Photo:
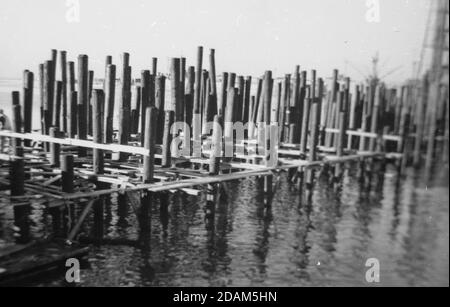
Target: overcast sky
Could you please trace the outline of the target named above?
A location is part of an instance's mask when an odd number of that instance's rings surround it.
[[[378,50],[380,54],[381,72],[386,72],[398,66],[403,67],[389,77],[386,81],[398,81],[411,76],[413,62],[419,58],[430,0],[379,0],[379,22],[368,22],[367,15],[368,8],[366,0],[198,0],[149,1],[141,0],[79,0],[79,22],[71,22],[76,9],[75,0],[0,0],[0,77],[19,78],[23,69],[37,70],[38,64],[49,57],[51,48],[67,50],[69,59],[75,59],[79,53],[89,54],[90,68],[95,70],[97,77],[103,77],[104,56],[111,54],[115,63],[119,62],[119,54],[124,51],[130,52],[134,76],[138,75],[141,69],[150,67],[151,57],[159,57],[161,70],[165,73],[168,57],[187,56],[187,65],[195,65],[196,46],[204,45],[206,61],[209,48],[216,48],[217,72],[232,71],[241,74],[261,75],[264,70],[271,69],[276,76],[293,71],[295,64],[300,64],[303,69],[317,69],[320,75],[328,77],[334,67],[358,80],[368,71],[371,57]]]

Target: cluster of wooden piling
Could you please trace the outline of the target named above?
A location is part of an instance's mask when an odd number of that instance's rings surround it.
[[[448,115],[448,89],[424,75],[422,82],[411,81],[399,89],[390,87],[374,78],[367,83],[354,84],[334,69],[330,83],[317,76],[315,69],[308,72],[296,66],[293,73],[276,79],[269,70],[257,79],[224,71],[216,81],[215,51],[210,49],[208,70],[203,65],[203,47],[198,47],[196,65],[186,67],[186,58],[171,58],[170,75],[157,72],[157,59],[153,57],[151,69],[141,71],[140,80],[132,80],[129,53],[122,53],[118,72],[111,56],[106,56],[103,86],[94,89],[94,72],[89,69],[88,55],[78,55],[76,75],[75,62],[67,61],[67,52],[52,50],[51,59],[39,65],[41,133],[31,133],[34,73],[25,70],[21,104],[19,92],[12,92],[12,131],[1,131],[0,136],[11,138],[11,150],[8,155],[0,154],[2,159],[10,161],[9,182],[2,179],[1,183],[10,184],[11,196],[26,199],[26,194],[42,194],[54,201],[52,206],[69,202],[91,200],[113,192],[142,191],[157,192],[179,190],[194,192],[193,188],[253,176],[264,178],[265,193],[273,194],[273,172],[288,170],[290,178],[306,184],[307,189],[312,190],[316,176],[314,168],[332,164],[330,177],[338,183],[347,161],[358,161],[363,169],[365,160],[396,158],[400,170],[411,163],[418,168],[424,160],[429,171],[440,150],[443,162],[448,163],[449,120]],[[235,129],[237,123],[247,125],[242,136]],[[113,128],[114,110],[118,111],[118,131]],[[170,81],[170,99],[165,95],[166,79]],[[94,190],[87,188],[83,182],[95,182]],[[85,209],[86,213],[96,204],[93,200]],[[68,236],[72,239],[79,225]],[[202,150],[204,144],[210,144],[210,149]],[[120,79],[116,93],[116,77]],[[176,138],[181,140],[181,144],[172,142]],[[61,75],[56,75],[58,63]]]

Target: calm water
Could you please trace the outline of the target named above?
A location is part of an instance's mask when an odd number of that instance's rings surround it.
[[[219,193],[214,221],[206,223],[205,216],[206,197],[203,193],[197,197],[179,193],[169,195],[167,211],[161,208],[160,195],[155,196],[148,215],[139,219],[129,201],[115,194],[105,205],[103,226],[98,230],[91,215],[81,234],[92,237],[102,232],[109,244],[93,245],[81,274],[81,286],[226,286],[365,286],[365,263],[368,258],[379,258],[381,269],[381,285],[410,286],[449,285],[449,206],[448,169],[441,168],[430,185],[425,186],[412,170],[397,185],[397,173],[389,168],[386,174],[380,178],[374,177],[370,188],[359,184],[354,170],[347,172],[343,180],[341,189],[333,189],[325,179],[318,182],[311,202],[300,196],[296,186],[287,182],[287,175],[283,172],[276,181],[277,186],[270,210],[265,210],[259,180],[252,178],[223,184]],[[31,219],[31,237],[40,238],[53,234],[51,216],[38,204],[32,204]],[[16,234],[12,209],[0,204],[0,246],[14,241]],[[0,105],[9,115],[10,91],[20,89],[20,81],[4,81],[0,81]],[[33,280],[30,285],[63,285],[64,272],[58,272],[43,278]],[[33,126],[38,127],[39,116],[36,110]],[[35,89],[35,106],[38,107],[38,93]]]
[[[432,186],[424,187],[412,169],[398,185],[396,173],[389,168],[384,177],[373,176],[371,187],[360,185],[353,171],[346,172],[341,189],[334,189],[323,179],[319,181],[310,203],[300,195],[295,186],[287,182],[286,174],[282,173],[277,182],[277,187],[270,210],[265,210],[257,179],[252,178],[223,184],[216,207],[214,223],[206,223],[204,209],[206,202],[205,195],[197,197],[179,193],[169,195],[168,211],[161,210],[159,196],[156,196],[147,217],[138,219],[131,203],[115,195],[105,204],[103,237],[111,240],[108,245],[93,245],[81,274],[81,286],[272,286],[365,286],[365,260],[375,257],[379,259],[381,268],[381,285],[410,286],[449,285],[449,208],[448,169],[438,176]],[[34,204],[31,216],[33,237],[41,237],[52,233],[51,217]],[[0,218],[3,239],[13,240],[13,214],[7,209]],[[58,272],[46,278],[34,280],[31,285],[63,285],[64,272]],[[83,231],[83,235],[92,236],[99,233],[91,216]]]

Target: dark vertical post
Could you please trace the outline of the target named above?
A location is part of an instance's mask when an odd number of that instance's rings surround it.
[[[302,107],[299,103],[299,98],[300,81],[299,68],[297,65],[295,70],[293,79],[292,88],[292,94],[289,108],[290,110],[290,120],[291,120],[289,132],[289,143],[293,144],[299,142],[302,129],[302,123],[300,122],[297,123],[301,117],[302,112],[301,107]]]
[[[135,87],[134,96],[133,94],[134,97],[132,105],[131,115],[130,130],[132,134],[137,134],[139,131],[139,127],[140,109],[141,97],[140,99],[141,91],[141,86],[137,85]]]
[[[68,193],[73,193],[74,189],[74,159],[73,155],[67,154],[61,156],[61,162],[60,160],[61,168],[61,175],[62,191]]]
[[[186,104],[185,91],[186,71],[186,58],[182,57],[180,59],[180,79],[179,90],[178,95],[180,103],[180,113],[182,114],[182,118],[179,120],[185,122],[186,116]]]
[[[68,127],[68,137],[70,138],[74,138],[77,133],[77,92],[73,90],[70,94],[69,99],[70,102],[68,111],[68,120],[69,118]]]
[[[250,102],[251,84],[252,78],[251,76],[247,76],[245,80],[245,85],[244,96],[243,105],[244,103],[243,110],[242,119],[244,123],[247,122],[248,122],[249,116]]]
[[[213,98],[217,100],[217,91],[216,76],[215,57],[215,49],[210,49],[210,57],[209,55],[210,63],[210,71],[209,78],[210,76],[211,94],[215,97]]]
[[[172,138],[171,131],[171,127],[174,121],[174,111],[172,110],[167,110],[166,112],[165,110],[164,132],[162,145],[162,167],[170,167],[171,165],[171,144]]]
[[[73,61],[69,61],[68,64],[68,80],[69,92],[75,91],[76,90],[75,85],[75,64]]]
[[[23,156],[23,147],[16,147],[16,155],[19,157],[14,157],[11,161],[9,173],[10,183],[10,196],[20,196],[25,194],[25,172]],[[30,212],[30,205],[22,205],[20,206],[14,206],[13,210],[14,212],[14,224],[20,228],[20,236],[16,240],[17,243],[25,243],[29,241],[30,224],[28,216]]]
[[[67,65],[68,71],[68,95],[67,118],[67,134],[69,138],[74,138],[77,133],[77,96],[75,86],[75,77],[74,62],[69,61]]]
[[[129,126],[131,103],[131,68],[129,65],[129,53],[123,53],[122,56],[121,86],[121,98],[119,102],[119,143],[123,145],[127,145],[129,138]],[[128,155],[122,152],[119,155],[119,161],[125,160]]]
[[[444,142],[443,146],[442,155],[442,162],[447,163],[448,163],[449,159],[449,138],[450,134],[449,129],[449,100],[447,97],[445,107],[446,107],[445,111],[444,138],[443,142]],[[448,98],[448,94],[447,92],[447,96]]]
[[[60,157],[60,144],[53,142],[51,143],[50,144],[50,164],[55,167],[59,167]],[[59,128],[55,126],[49,129],[49,133],[51,137],[55,138],[59,138]]]
[[[67,117],[68,109],[68,102],[67,81],[67,70],[66,51],[60,51],[61,76],[62,88],[61,94],[62,96],[61,100],[62,106],[62,112],[60,130],[64,132],[67,132],[68,121]]]
[[[212,96],[208,94],[206,97],[205,103],[204,114],[203,119],[202,134],[205,135],[209,133],[207,130],[208,130],[207,123],[213,120],[214,116],[215,114],[216,116],[216,108],[217,106]],[[206,92],[210,92],[210,82],[206,82]]]
[[[18,133],[22,133],[22,125],[21,110],[19,92],[17,91],[13,91],[12,94],[12,131]],[[18,148],[22,148],[22,143],[20,138],[13,138],[11,139],[12,145],[12,153],[13,155],[17,155]]]
[[[53,113],[52,126],[60,128],[61,102],[62,86],[62,82],[57,80],[56,85],[56,93],[54,96],[53,109]]]
[[[30,133],[32,130],[32,121],[33,99],[33,94],[34,74],[27,70],[24,74],[24,79],[23,98],[24,102],[23,107],[23,115],[24,133]],[[31,144],[31,140],[24,140],[24,146],[30,147]]]
[[[169,108],[175,112],[175,121],[183,121],[183,107],[181,104],[179,93],[180,94],[180,58],[172,58],[171,61],[171,68],[170,66],[171,72],[171,108]]]
[[[48,134],[49,129],[51,125],[52,121],[53,99],[52,101],[53,96],[52,92],[53,88],[52,83],[52,70],[53,72],[52,65],[53,65],[52,61],[46,61],[44,65],[44,127],[45,129],[44,134]]]
[[[300,153],[303,155],[307,154],[306,153],[307,142],[308,132],[309,123],[310,109],[312,97],[311,94],[311,88],[308,87],[307,90],[308,96],[305,100],[304,103],[303,116],[301,132],[300,145]]]
[[[373,133],[377,133],[378,135],[378,124],[379,108],[381,97],[380,98],[382,88],[379,84],[376,89],[375,97],[373,107],[371,122],[371,132]],[[375,151],[376,139],[377,138],[370,138],[369,145],[369,150],[371,151]]]
[[[219,174],[220,168],[220,163],[221,147],[222,133],[222,129],[220,124],[218,115],[214,115],[214,122],[212,138],[211,150],[210,154],[209,173],[215,175]]]
[[[421,148],[424,131],[425,112],[425,108],[427,103],[428,97],[428,77],[429,76],[425,75],[422,81],[421,88],[421,95],[418,101],[417,111],[416,116],[416,133],[414,145],[413,164],[417,169],[420,165],[421,159]]]
[[[227,95],[227,101],[225,113],[224,124],[224,145],[225,149],[224,151],[226,159],[234,157],[234,149],[233,126],[233,121],[234,107],[235,101],[237,94],[237,89],[233,88],[229,88]]]
[[[191,129],[192,126],[193,110],[194,93],[195,71],[195,67],[191,66],[188,68],[187,75],[187,80],[185,98],[185,102],[184,104],[185,108],[184,112],[185,116],[185,121]]]
[[[158,109],[157,116],[157,122],[156,143],[158,144],[162,144],[164,131],[165,106],[165,76],[161,75],[159,75],[156,79],[155,100],[155,104],[157,111]]]
[[[152,59],[152,74],[154,77],[155,79],[157,75],[157,59],[158,58],[154,57]]]
[[[150,81],[151,83],[150,75],[150,71],[146,70],[142,70],[144,71],[141,71],[141,112],[142,116],[141,125],[141,141],[142,145],[144,144],[145,136],[145,113],[147,109],[150,105]]]
[[[202,69],[203,47],[199,46],[197,53],[197,60],[195,82],[194,98],[193,117],[192,123],[193,127],[193,148],[194,146],[193,155],[199,158],[201,150],[197,150],[201,147],[201,107],[200,103],[201,93]]]
[[[309,161],[312,162],[317,160],[316,151],[317,151],[318,139],[319,135],[320,113],[320,97],[316,103],[315,101],[312,105],[311,114],[311,131],[309,151]]]
[[[228,78],[228,88],[234,88],[235,86],[236,74],[234,73],[229,73]]]
[[[104,143],[113,143],[113,120],[114,114],[115,92],[116,66],[111,64],[110,64],[106,66],[105,89],[105,104],[104,115],[105,119],[103,133],[104,131]]]
[[[266,71],[264,77],[264,100],[264,136],[265,134],[264,144],[265,164],[267,167],[272,166],[269,162],[274,161],[274,157],[270,157],[275,151],[271,149],[275,144],[271,141],[270,120],[271,114],[270,110],[271,106],[273,82],[272,77],[272,71]],[[264,185],[264,191],[269,194],[273,193],[272,192],[272,175],[267,175],[269,176],[265,176]]]
[[[39,64],[39,86],[40,106],[40,124],[41,134],[45,136],[45,125],[44,106],[45,97],[44,84],[44,64]]]
[[[228,79],[228,73],[225,71],[222,75],[221,89],[221,93],[220,98],[218,101],[218,111],[219,121],[223,128],[223,121],[225,116],[225,112],[227,99]]]
[[[25,194],[25,189],[24,185],[25,181],[25,176],[23,154],[23,147],[17,147],[15,155],[18,156],[13,158],[11,162],[10,173],[10,196],[19,196]]]
[[[238,80],[237,84],[238,90],[238,96],[237,103],[235,109],[235,114],[234,118],[235,122],[241,122],[243,121],[242,116],[243,112],[244,92],[245,83],[244,78],[243,76],[238,76]]]
[[[78,87],[78,92],[77,125],[77,138],[83,140],[87,139],[87,108],[89,103],[88,98],[89,93],[88,92],[88,55],[78,55],[78,77],[77,81]],[[81,157],[85,157],[87,152],[86,148],[80,147],[78,150],[78,155]]]
[[[151,107],[147,107],[145,115],[146,119],[145,134],[146,135],[144,143],[144,147],[149,150],[148,156],[144,156],[144,168],[143,179],[144,183],[150,183],[153,181],[154,165],[155,144],[156,138],[156,131],[157,127],[156,123],[157,119],[157,109],[152,106]]]
[[[102,129],[104,104],[104,94],[103,90],[99,89],[95,89],[93,93],[93,101],[92,105],[93,117],[93,143],[102,143],[103,137]],[[95,174],[103,174],[104,170],[104,157],[103,150],[95,148],[93,150],[93,170]]]
[[[144,144],[145,136],[145,129],[146,121],[145,114],[146,110],[150,105],[150,82],[151,84],[150,71],[148,70],[145,70],[141,71],[141,96],[140,94],[141,101],[140,105],[141,107],[141,113],[143,117],[142,116],[141,123],[141,142],[142,146]]]

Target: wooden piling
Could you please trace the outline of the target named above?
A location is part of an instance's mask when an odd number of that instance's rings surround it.
[[[21,158],[15,158],[11,160],[10,169],[10,196],[19,196],[25,194],[25,185],[24,187],[25,181],[24,160]],[[23,147],[16,147],[16,156],[21,157],[23,156]]]
[[[61,78],[62,85],[61,92],[61,99],[62,111],[60,125],[60,130],[67,133],[68,119],[67,115],[69,106],[68,107],[68,102],[67,79],[67,68],[66,51],[60,51],[60,56]]]
[[[211,147],[210,159],[209,166],[209,174],[215,175],[219,174],[220,168],[220,161],[221,151],[222,145],[221,147],[222,137],[222,129],[220,124],[218,115],[216,115],[215,114],[213,123],[214,123],[212,136]]]
[[[155,100],[155,106],[158,111],[157,118],[157,122],[156,143],[161,145],[163,141],[164,130],[165,106],[165,76],[161,75],[156,77]],[[192,109],[191,112],[192,115]]]
[[[140,104],[142,117],[141,122],[141,144],[143,145],[145,141],[145,134],[146,120],[145,116],[147,107],[151,106],[150,105],[150,86],[151,80],[150,71],[148,70],[145,70],[141,71],[141,92],[140,99],[141,97],[141,102]]]
[[[78,87],[78,92],[77,96],[78,100],[77,117],[77,138],[83,140],[87,139],[87,131],[88,127],[87,120],[87,110],[89,101],[88,98],[88,82],[89,84],[88,75],[88,55],[78,55],[78,77],[77,81]],[[86,156],[86,148],[79,147],[78,152],[78,156],[82,157]]]
[[[180,71],[179,75],[180,77],[179,92],[178,94],[181,107],[180,108],[180,113],[182,114],[182,118],[180,121],[186,122],[186,97],[185,93],[186,87],[185,89],[186,83],[186,58],[182,57],[180,59]]]
[[[280,132],[279,137],[280,141],[284,142],[288,142],[287,137],[285,136],[289,135],[290,115],[289,99],[290,83],[290,75],[286,74],[283,81],[283,90],[282,105],[280,108],[280,118],[279,122],[280,128]]]
[[[77,133],[77,110],[78,112],[77,103],[77,92],[73,90],[70,94],[69,98],[68,119],[68,129],[67,134],[69,138],[74,138]]]
[[[90,70],[88,72],[88,97],[87,110],[86,108],[87,114],[87,121],[86,119],[88,126],[88,135],[92,135],[93,131],[92,132],[93,120],[92,99],[92,95],[94,79],[94,71]]]
[[[265,82],[264,91],[264,123],[263,121],[265,131],[264,132],[265,137],[264,142],[265,165],[268,167],[274,165],[271,165],[271,160],[273,163],[276,159],[270,155],[275,153],[273,146],[275,146],[275,140],[271,140],[270,122],[271,112],[270,112],[272,97],[272,90],[273,86],[272,73],[271,71],[266,71],[264,77],[264,84]],[[265,193],[270,194],[272,193],[272,175],[264,176],[264,189]]]
[[[13,91],[12,94],[12,131],[18,133],[22,133],[22,119],[21,114],[20,95],[18,91]],[[17,155],[17,148],[22,147],[22,142],[20,138],[12,138],[11,140],[12,150],[11,154],[16,155]]]
[[[61,162],[60,160],[61,168],[61,181],[62,191],[68,193],[73,193],[74,189],[74,159],[73,155],[69,154],[66,154],[61,156]]]
[[[69,61],[67,65],[68,65],[68,89],[69,93],[75,91],[76,91],[75,84],[76,83],[75,76],[75,64],[73,61]]]
[[[158,59],[156,57],[152,57],[152,68],[151,66],[152,71],[152,75],[156,78],[157,74],[157,65]]]
[[[172,58],[170,67],[171,95],[171,105],[170,109],[175,112],[175,121],[183,121],[184,118],[183,113],[183,106],[181,105],[180,94],[180,58]]]
[[[430,94],[429,99],[428,111],[427,113],[429,126],[428,131],[427,144],[427,148],[425,160],[425,179],[427,182],[430,178],[433,166],[433,161],[435,153],[435,142],[437,126],[436,119],[437,118],[436,109],[439,102],[440,92],[440,86],[439,81],[433,80],[430,85],[429,90]]]
[[[141,92],[141,86],[137,85],[136,84],[133,96],[133,101],[131,109],[131,113],[130,130],[131,134],[137,134],[139,131],[140,108],[141,98],[140,99]]]
[[[102,127],[103,120],[104,100],[105,99],[104,95],[104,91],[100,89],[95,89],[93,92],[93,100],[92,104],[93,118],[93,143],[102,143],[103,138]],[[93,170],[95,174],[103,174],[104,170],[104,154],[102,149],[93,148]]]
[[[222,73],[221,89],[221,93],[220,98],[218,101],[218,111],[219,121],[221,122],[221,126],[223,120],[225,116],[226,105],[227,99],[228,79],[228,75],[227,71]]]
[[[231,73],[228,74],[228,88],[234,88],[235,86],[236,77],[236,73],[231,72]]]
[[[121,97],[119,101],[119,130],[118,132],[119,144],[126,145],[128,144],[129,136],[129,125],[131,109],[131,68],[129,65],[129,53],[123,53],[122,56],[121,86]],[[121,152],[118,157],[118,161],[123,161],[127,158],[128,154]]]
[[[115,93],[116,65],[109,64],[106,66],[105,83],[104,92],[105,100],[104,109],[103,138],[104,143],[108,144],[113,142],[113,123],[114,111]]]
[[[199,46],[197,52],[197,60],[195,80],[194,98],[193,109],[193,117],[192,121],[193,131],[193,148],[194,146],[193,155],[195,157],[200,157],[200,151],[196,149],[201,146],[201,107],[200,103],[201,95],[202,68],[203,47]]]
[[[249,116],[250,102],[251,86],[252,78],[251,76],[247,76],[245,79],[245,86],[244,93],[243,106],[242,121],[245,122],[243,123],[248,122]]]
[[[427,104],[428,96],[428,77],[426,74],[422,80],[421,87],[421,92],[416,111],[416,126],[414,146],[413,161],[413,165],[416,169],[421,165],[421,148],[424,132],[425,113],[425,109]]]
[[[62,86],[62,82],[57,80],[56,85],[56,92],[54,96],[53,109],[53,111],[52,126],[60,128],[61,110],[61,104]]]
[[[174,111],[172,110],[167,110],[166,112],[165,110],[164,127],[164,132],[162,146],[162,157],[161,166],[164,167],[170,167],[171,165],[171,141],[172,143],[171,127],[174,121]]]
[[[154,166],[155,144],[156,140],[157,118],[157,109],[152,106],[151,107],[147,107],[145,115],[146,119],[145,134],[146,135],[144,143],[144,147],[149,150],[148,156],[144,156],[143,175],[143,179],[144,183],[151,183],[153,180]]]
[[[305,156],[306,152],[308,134],[308,131],[310,115],[311,100],[312,100],[311,92],[311,88],[309,86],[307,89],[307,97],[304,101],[303,117],[302,121],[300,143],[300,154]]]
[[[44,130],[45,128],[44,134],[48,134],[49,129],[52,123],[53,115],[53,96],[52,92],[53,88],[52,81],[52,70],[53,72],[52,65],[53,65],[52,61],[46,61],[44,65],[44,121]]]
[[[296,69],[293,75],[291,97],[290,95],[289,110],[290,127],[289,132],[289,143],[293,144],[295,143],[299,143],[300,139],[301,132],[302,126],[301,119],[302,115],[300,101],[299,97],[300,83],[300,74],[296,65]]]
[[[60,144],[51,142],[53,143],[50,143],[50,164],[55,167],[59,167],[60,159]],[[56,126],[52,127],[50,127],[49,132],[50,137],[56,138],[60,138],[59,128]]]
[[[234,156],[234,147],[233,126],[233,122],[234,108],[235,102],[237,95],[237,88],[229,88],[227,92],[227,101],[225,113],[224,124],[224,152],[225,156],[228,160]]]
[[[317,160],[317,148],[319,135],[320,113],[320,101],[319,101],[312,103],[311,114],[311,134],[309,142],[309,162],[312,162]]]
[[[339,112],[339,130],[336,140],[337,138],[336,146],[336,154],[338,157],[342,157],[344,152],[343,151],[344,147],[345,133],[346,129],[345,128],[345,119],[346,115],[344,111]],[[337,179],[341,177],[342,171],[341,163],[337,163],[335,166],[335,179]]]
[[[444,142],[443,146],[442,155],[442,162],[448,164],[449,160],[449,139],[450,135],[449,128],[449,112],[450,114],[449,105],[448,93],[447,91],[447,96],[446,103],[445,108],[446,106],[445,114],[444,133],[444,138],[443,142]]]
[[[33,94],[34,74],[30,71],[24,71],[23,100],[23,133],[31,133],[32,129],[32,122],[33,100]],[[24,146],[28,147],[32,145],[30,140],[24,140]]]
[[[202,133],[204,135],[208,134],[208,127],[207,123],[213,121],[214,117],[217,113],[217,105],[213,95],[208,94],[206,98],[205,105],[203,120]],[[207,92],[211,91],[210,90],[210,83],[208,82],[206,86],[207,88]]]
[[[44,86],[44,64],[39,64],[39,86],[40,106],[40,129],[41,134],[45,135],[45,125],[44,106],[45,95]]]
[[[210,76],[211,94],[216,97],[215,98],[217,101],[217,88],[216,75],[215,56],[215,49],[210,49],[209,59],[210,67],[210,71],[209,78]]]
[[[242,115],[243,117],[243,110],[244,98],[245,92],[244,94],[245,88],[245,81],[243,76],[238,76],[237,80],[238,80],[237,84],[238,92],[238,97],[235,109],[234,121],[237,122],[242,122],[243,120]]]

